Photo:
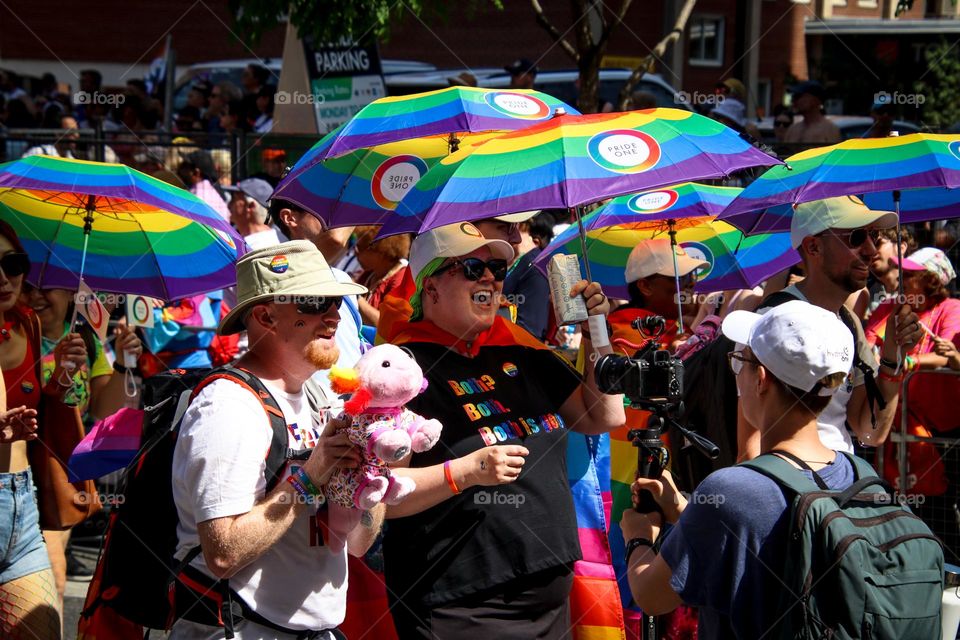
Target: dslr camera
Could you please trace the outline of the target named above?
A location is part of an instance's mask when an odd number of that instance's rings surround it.
[[[609,354],[601,357],[595,366],[595,376],[598,387],[605,394],[624,394],[635,408],[671,407],[679,404],[683,398],[683,364],[681,360],[670,355],[667,350],[657,348],[656,338],[662,334],[665,328],[665,319],[661,316],[650,316],[634,320],[633,327],[650,340],[631,357]]]

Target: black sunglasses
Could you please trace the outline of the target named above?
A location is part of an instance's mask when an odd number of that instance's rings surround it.
[[[840,233],[834,231],[824,232],[842,239],[850,248],[857,248],[863,245],[869,238],[875,246],[879,246],[882,230],[880,229],[871,229],[857,228],[848,232]]]
[[[495,281],[501,282],[505,279],[507,272],[507,261],[502,259],[493,259],[486,261],[476,258],[465,258],[456,260],[438,269],[433,275],[438,275],[444,272],[452,269],[458,266],[462,266],[464,277],[472,281],[477,281],[482,278],[486,269],[489,269]]]
[[[775,121],[774,124],[775,127],[789,127],[792,123],[788,121]]]
[[[297,302],[296,309],[299,314],[308,315],[320,315],[326,313],[332,305],[339,310],[343,301],[343,297],[339,296],[325,296],[313,298],[308,302]]]
[[[30,268],[30,261],[29,256],[25,253],[12,252],[0,257],[0,268],[7,277],[16,277],[26,274]]]

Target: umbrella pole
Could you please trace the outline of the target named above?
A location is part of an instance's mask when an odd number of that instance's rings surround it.
[[[893,190],[894,207],[897,218],[897,237],[896,241],[899,272],[898,273],[898,300],[902,305],[906,300],[904,295],[903,278],[904,270],[902,266],[903,257],[902,250],[902,228],[900,222],[900,206],[901,194],[899,190]],[[901,349],[898,343],[897,352],[897,362],[899,363],[901,359]]]
[[[591,342],[595,350],[609,346],[609,335],[607,330],[606,315],[592,315],[588,317],[588,321]],[[587,252],[586,233],[582,218],[582,211],[580,207],[573,208],[577,220],[581,245],[581,252],[583,259],[585,273],[587,282],[593,282],[589,258]]]
[[[87,255],[89,239],[92,229],[95,195],[89,195],[85,211],[83,232],[84,236],[84,240],[79,277],[79,282],[82,282],[85,268],[85,263]],[[75,303],[72,319],[71,317],[70,329],[72,332],[77,320],[78,308]]]
[[[678,335],[685,333],[684,332],[682,298],[680,280],[678,269],[676,233],[675,224],[675,220],[669,218],[668,223],[668,232],[670,240],[676,290],[678,313]]]

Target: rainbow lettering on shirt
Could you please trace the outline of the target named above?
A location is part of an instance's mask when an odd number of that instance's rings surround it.
[[[523,417],[513,420],[509,420],[491,427],[482,427],[477,430],[486,445],[494,445],[510,439],[521,439],[542,432],[547,433],[559,429],[567,428],[562,418],[558,414],[550,413],[535,417]]]
[[[477,378],[472,378],[462,381],[448,380],[448,384],[457,396],[469,395],[493,391],[495,387],[495,380],[489,375],[484,375]]]
[[[468,403],[463,405],[464,410],[471,421],[475,421],[485,417],[502,414],[510,413],[510,409],[506,407],[496,400],[492,399],[476,403]]]

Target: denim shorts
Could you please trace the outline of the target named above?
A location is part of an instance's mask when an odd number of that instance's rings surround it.
[[[46,569],[50,569],[50,563],[39,525],[39,517],[31,471],[28,469],[17,473],[0,473],[0,584]]]

